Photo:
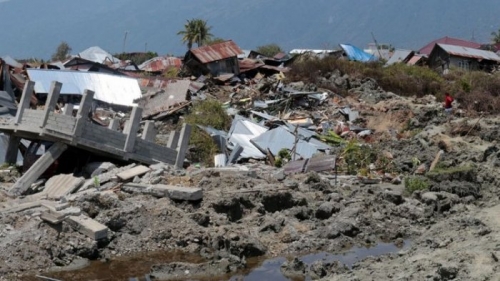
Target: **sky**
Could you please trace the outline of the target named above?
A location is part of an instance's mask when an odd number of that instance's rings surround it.
[[[9,55],[15,58],[36,58],[49,59],[61,42],[65,41],[72,47],[74,55],[92,46],[99,46],[111,53],[149,51],[154,51],[160,54],[184,55],[186,49],[177,33],[188,19],[199,18],[207,21],[216,37],[233,40],[243,49],[254,49],[258,46],[275,43],[287,51],[295,48],[338,49],[338,43],[350,43],[362,48],[373,41],[372,33],[379,43],[388,43],[398,48],[418,49],[433,40],[445,36],[457,37],[462,39],[489,42],[490,33],[500,28],[498,0],[482,0],[473,3],[469,0],[313,0],[254,0],[250,1],[226,0],[27,0],[0,0],[0,17],[4,24],[0,31],[0,56]]]

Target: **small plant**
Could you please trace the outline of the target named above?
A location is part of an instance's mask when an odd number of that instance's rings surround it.
[[[97,190],[98,189],[100,188],[100,181],[98,177],[99,176],[94,176],[93,180],[94,186]]]
[[[411,176],[404,179],[405,192],[409,195],[418,190],[427,190],[430,186],[429,182],[426,178],[422,177],[415,176]]]
[[[281,167],[287,162],[291,160],[291,155],[288,149],[284,148],[279,151],[275,160],[275,166],[277,167]]]

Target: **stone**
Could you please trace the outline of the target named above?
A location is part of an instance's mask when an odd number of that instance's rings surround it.
[[[383,198],[387,201],[391,202],[397,205],[399,205],[405,202],[401,192],[396,191],[392,190],[385,190],[383,193]]]
[[[330,218],[334,212],[338,212],[340,209],[332,202],[325,202],[321,204],[316,211],[315,216],[316,218],[324,220]]]
[[[436,193],[434,192],[426,192],[421,195],[421,201],[426,204],[429,205],[435,204],[438,200],[438,197]]]

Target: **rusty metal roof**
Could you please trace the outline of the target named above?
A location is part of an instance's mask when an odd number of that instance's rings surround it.
[[[180,58],[174,57],[160,56],[162,57],[156,57],[146,61],[137,67],[141,70],[149,72],[162,72],[166,70],[171,67],[180,68],[182,65],[182,61]]]
[[[436,44],[444,44],[464,47],[477,49],[480,48],[481,44],[460,39],[446,36],[446,37],[441,38],[433,41],[429,43],[425,46],[420,49],[419,52],[421,54],[429,55]]]
[[[236,57],[244,52],[231,40],[223,42],[214,44],[207,46],[203,46],[195,49],[191,49],[190,52],[202,63],[207,63],[220,60],[226,59],[232,57]]]
[[[470,58],[489,60],[493,61],[500,62],[500,57],[496,54],[494,52],[476,49],[452,45],[442,44],[436,44],[449,54],[451,55]]]

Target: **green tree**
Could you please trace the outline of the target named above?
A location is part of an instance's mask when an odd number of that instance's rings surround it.
[[[492,39],[491,37],[491,41],[495,44],[500,43],[500,28],[498,31],[494,32],[491,33]]]
[[[278,44],[277,44],[274,43],[270,44],[264,45],[257,47],[256,52],[257,52],[268,57],[272,57],[277,54],[284,51],[283,50]]]
[[[184,26],[184,30],[179,31],[176,35],[182,35],[182,42],[186,44],[190,50],[195,42],[198,47],[202,46],[211,39],[213,35],[210,32],[212,27],[208,26],[206,21],[201,19],[191,19],[193,20],[188,20]]]
[[[208,40],[206,40],[205,44],[208,45],[216,44],[217,43],[221,43],[226,41],[228,41],[224,39],[219,37],[215,37],[215,38],[212,39],[212,38]]]
[[[67,42],[63,41],[58,45],[58,46],[55,53],[51,56],[52,61],[58,61],[56,60],[62,61],[68,58],[72,49]]]

